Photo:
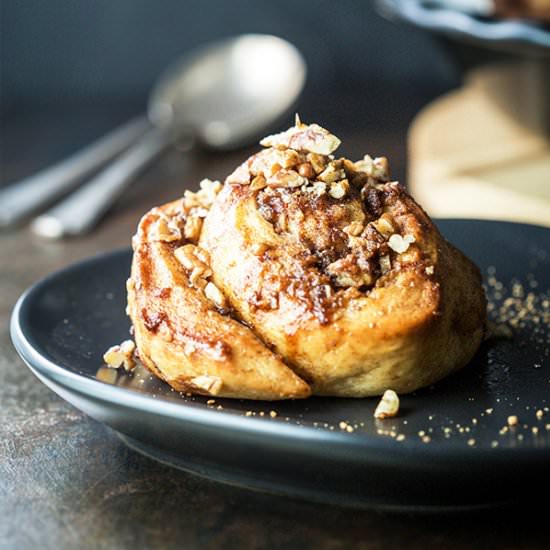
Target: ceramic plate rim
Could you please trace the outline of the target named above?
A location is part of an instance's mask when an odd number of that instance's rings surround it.
[[[305,441],[320,444],[329,442],[345,454],[351,452],[358,458],[365,452],[385,451],[380,458],[387,462],[392,456],[401,461],[406,456],[424,457],[434,461],[466,461],[474,465],[488,460],[493,464],[513,460],[524,463],[537,462],[545,456],[550,458],[550,448],[479,448],[443,447],[436,444],[424,445],[415,441],[396,442],[390,439],[363,434],[358,435],[321,430],[306,426],[295,426],[291,424],[266,422],[262,419],[250,417],[244,422],[241,416],[200,407],[188,407],[185,402],[179,403],[155,399],[152,395],[141,394],[125,388],[117,387],[71,371],[47,358],[34,348],[21,327],[21,316],[25,307],[30,307],[33,297],[54,280],[108,258],[129,253],[129,246],[97,254],[69,265],[35,282],[21,295],[13,309],[10,322],[11,339],[16,350],[27,366],[36,375],[64,388],[70,392],[77,392],[105,402],[111,405],[115,404],[147,413],[211,427],[230,429],[260,437],[270,436],[286,440]],[[538,225],[504,221],[457,218],[437,218],[434,222],[456,221],[495,223],[503,223],[549,229]]]

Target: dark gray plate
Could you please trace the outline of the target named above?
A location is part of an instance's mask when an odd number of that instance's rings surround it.
[[[303,401],[270,403],[217,399],[212,405],[206,398],[182,396],[140,369],[132,376],[101,368],[104,349],[129,337],[129,324],[125,313],[125,285],[132,253],[128,250],[118,251],[76,264],[37,283],[21,297],[13,312],[11,330],[14,346],[35,374],[59,395],[94,418],[116,429],[130,445],[160,460],[207,477],[252,488],[348,505],[442,510],[492,505],[520,497],[547,484],[550,459],[550,381],[549,336],[550,229],[500,222],[450,220],[438,222],[444,234],[480,266],[486,278],[493,317],[508,315],[514,328],[514,337],[487,342],[467,368],[435,386],[403,397],[400,417],[377,422],[371,417],[378,399],[311,398]],[[518,415],[519,426],[504,430],[509,415]]]
[[[544,55],[550,55],[550,32],[549,27],[535,21],[514,19],[508,20],[481,17],[459,11],[455,9],[442,7],[427,0],[377,0],[378,7],[382,14],[392,19],[402,20],[410,24],[441,34],[451,36],[491,48],[527,54]]]

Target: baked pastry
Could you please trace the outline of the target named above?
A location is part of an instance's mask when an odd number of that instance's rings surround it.
[[[128,287],[128,311],[134,326],[137,349],[143,364],[177,390],[207,395],[270,400],[307,397],[311,394],[356,397],[382,394],[388,387],[402,394],[429,385],[468,363],[483,339],[486,305],[479,272],[475,265],[442,237],[428,216],[397,182],[390,181],[387,159],[367,156],[357,162],[332,156],[341,141],[320,126],[297,123],[286,132],[262,139],[263,150],[249,158],[221,183],[204,180],[198,193],[186,192],[184,198],[151,210],[142,218],[133,241],[134,257]]]

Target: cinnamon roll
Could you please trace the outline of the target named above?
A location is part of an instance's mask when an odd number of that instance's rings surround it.
[[[221,183],[204,180],[198,193],[186,192],[184,198],[151,210],[142,218],[133,241],[134,256],[128,287],[128,312],[133,323],[139,357],[149,369],[179,391],[219,396],[271,400],[306,397],[310,394],[359,397],[382,394],[388,387],[402,394],[430,384],[467,364],[483,340],[486,304],[478,268],[465,256],[445,240],[425,212],[390,175],[387,159],[367,156],[356,162],[333,156],[341,141],[318,124],[305,125],[298,120],[293,128],[261,140],[262,150],[248,159]]]

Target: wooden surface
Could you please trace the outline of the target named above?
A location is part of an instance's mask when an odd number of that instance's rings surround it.
[[[194,187],[201,177],[222,178],[246,153],[242,151],[222,156],[197,153],[186,160],[172,150],[145,172],[94,233],[82,239],[58,242],[40,240],[24,228],[0,235],[0,549],[126,548],[298,548],[302,549],[397,548],[548,548],[550,539],[544,522],[527,506],[512,510],[462,516],[416,516],[344,509],[255,493],[211,482],[165,467],[126,448],[113,431],[83,415],[36,380],[15,353],[8,336],[8,317],[20,292],[46,274],[98,252],[128,245],[140,214],[153,205],[181,195],[185,187]],[[22,112],[2,124],[2,182],[6,182],[30,173],[68,153],[136,111],[129,106],[78,106]],[[368,108],[361,103],[350,114],[321,112],[319,122],[332,122],[330,128],[346,142],[345,153],[357,157],[365,151],[391,156],[397,177],[405,172],[405,131],[413,113],[427,97],[409,98],[397,112],[392,94],[379,108],[379,119],[359,118],[356,113]],[[312,115],[304,110],[305,121]]]
[[[484,67],[472,73],[462,88],[448,93],[423,109],[415,119],[409,134],[409,188],[430,214],[440,217],[454,217],[504,220],[550,226],[550,118],[548,98],[550,91],[550,70],[547,65],[511,64]]]

